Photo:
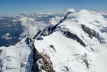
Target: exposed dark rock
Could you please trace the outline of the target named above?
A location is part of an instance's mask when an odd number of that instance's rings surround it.
[[[37,34],[32,38],[35,39],[36,39],[41,32],[42,31],[38,31]]]
[[[46,54],[41,53],[42,58],[39,60],[39,62],[41,65],[39,67],[40,72],[42,71],[40,70],[43,70],[47,72],[55,72],[53,68],[53,65],[51,61],[49,56]]]
[[[56,50],[54,46],[52,45],[50,45],[50,49],[51,47],[56,53]]]
[[[63,71],[67,72],[71,72],[70,71],[68,66],[64,66],[64,70]]]
[[[94,30],[90,28],[85,26],[86,25],[81,24],[81,26],[84,32],[88,34],[91,39],[94,37],[101,43],[105,43],[104,38],[99,35],[98,32],[97,32]]]
[[[87,58],[87,54],[85,54],[82,56],[82,60],[88,70],[90,67],[89,60]]]
[[[81,26],[84,32],[88,34],[90,38],[96,37],[97,34],[96,31],[93,30],[88,27],[84,26],[86,25],[81,24]]]
[[[68,38],[75,40],[81,44],[81,45],[85,47],[86,46],[84,42],[76,35],[68,31],[63,31],[63,34]]]
[[[47,27],[43,30],[42,35],[43,36],[47,36],[51,34],[55,31],[55,29],[53,25]]]
[[[57,24],[53,25],[51,25],[45,28],[40,34],[40,36],[47,36],[51,34],[56,31],[56,30],[59,26],[60,24],[64,22],[67,18],[70,13],[71,15],[71,12],[67,12],[69,13],[65,14],[64,18],[60,20]]]
[[[39,54],[34,45],[34,43],[32,39],[28,37],[27,37],[25,41],[27,45],[31,48],[32,52],[29,56],[29,59],[33,58],[32,59],[33,62],[31,64],[32,68],[31,66],[31,71],[34,72],[39,72],[38,65],[37,66],[37,61],[40,57],[41,58],[40,54]]]

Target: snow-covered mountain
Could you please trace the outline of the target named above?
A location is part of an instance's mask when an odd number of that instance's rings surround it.
[[[54,26],[50,28],[50,27],[45,29],[47,30],[45,31],[41,35],[42,40],[35,40],[35,46],[36,48],[43,57],[39,61],[38,59],[38,64],[40,64],[40,68],[42,72],[97,72],[96,67],[96,63],[95,58],[96,60],[96,54],[101,52],[105,50],[106,50],[107,44],[107,32],[102,30],[107,27],[106,22],[103,16],[95,12],[96,13],[90,13],[92,12],[86,10],[82,10],[78,12],[67,12],[67,13],[64,18],[60,19],[62,20],[57,24],[57,28],[56,26],[53,30]],[[46,32],[48,33],[45,33]]]
[[[71,9],[66,12],[65,12],[64,16],[47,16],[43,17],[41,16],[37,17],[21,16],[18,18],[18,21],[20,21],[24,29],[24,31],[22,35],[24,36],[23,39],[14,45],[12,45],[8,47],[0,47],[0,71],[3,72],[105,72],[106,68],[104,68],[104,64],[101,62],[106,60],[100,60],[101,57],[103,57],[102,59],[105,57],[104,54],[101,53],[105,52],[106,54],[107,42],[107,22],[105,18],[99,13],[87,10],[84,10],[76,11],[73,9]],[[49,19],[44,19],[44,18],[48,18]],[[47,20],[46,22],[44,21]]]

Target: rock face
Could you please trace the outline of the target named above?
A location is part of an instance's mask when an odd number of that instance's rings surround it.
[[[24,36],[22,40],[14,45],[13,45],[6,47],[0,47],[0,72],[96,72],[100,71],[100,72],[102,71],[97,69],[101,67],[100,65],[105,66],[101,63],[100,62],[102,61],[99,56],[105,57],[106,56],[101,56],[103,55],[103,51],[106,51],[107,45],[107,25],[105,20],[103,16],[98,13],[85,10],[76,11],[72,9],[70,10],[68,10],[66,14],[62,17],[59,16],[57,21],[56,19],[52,18],[52,24],[47,24],[45,27],[43,22],[38,22],[34,19],[26,16],[19,18],[19,19],[24,27]],[[103,72],[105,68],[100,68],[103,69]],[[97,61],[97,59],[98,57],[99,61]],[[53,21],[54,19],[54,23]]]

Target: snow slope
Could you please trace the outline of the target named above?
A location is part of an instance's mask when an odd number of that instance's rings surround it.
[[[31,50],[28,46],[25,41],[26,40],[24,37],[24,39],[15,45],[7,47],[0,47],[1,53],[0,58],[1,62],[0,63],[2,66],[1,70],[0,71],[3,72],[31,72],[31,63],[30,65],[31,62],[29,62],[29,58],[30,60],[31,61],[32,61],[32,58],[30,54],[31,54],[32,51]],[[28,57],[30,56],[31,58]]]

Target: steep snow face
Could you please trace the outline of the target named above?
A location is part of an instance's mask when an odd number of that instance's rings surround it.
[[[46,36],[40,36],[44,39],[42,40],[35,40],[35,48],[40,52],[42,56],[47,57],[47,54],[50,62],[51,60],[51,63],[50,63],[53,68],[54,71],[52,71],[53,72],[55,71],[56,72],[97,72],[96,67],[96,55],[101,52],[105,50],[106,50],[107,44],[107,32],[102,32],[101,29],[102,31],[104,27],[107,27],[106,23],[104,19],[100,14],[96,13],[92,13],[89,11],[85,10],[81,10],[81,11],[73,13],[70,13],[69,16],[65,17],[67,18],[57,26],[55,31],[52,33]],[[48,72],[47,69],[44,69],[43,66],[45,66],[45,63],[41,62],[41,60],[40,59],[37,63],[41,66],[38,68],[40,68],[42,72]],[[46,63],[46,67],[50,66],[49,64],[47,65]]]
[[[85,54],[87,54],[87,51],[86,49],[74,40],[67,38],[60,33],[58,32],[56,32],[54,33],[48,37],[45,37],[43,41],[35,41],[35,45],[40,52],[41,53],[48,55],[49,55],[50,58],[53,64],[54,70],[57,72],[68,72],[66,71],[70,72],[74,71],[75,72],[86,72],[86,71],[85,69],[89,66],[87,65],[86,67],[84,62],[83,64],[81,63],[85,60],[84,56],[85,58]],[[92,58],[91,54],[88,55],[89,56]],[[87,59],[87,55],[86,56],[86,61]],[[82,57],[83,55],[83,59],[82,61]],[[77,68],[78,66],[78,70]]]

